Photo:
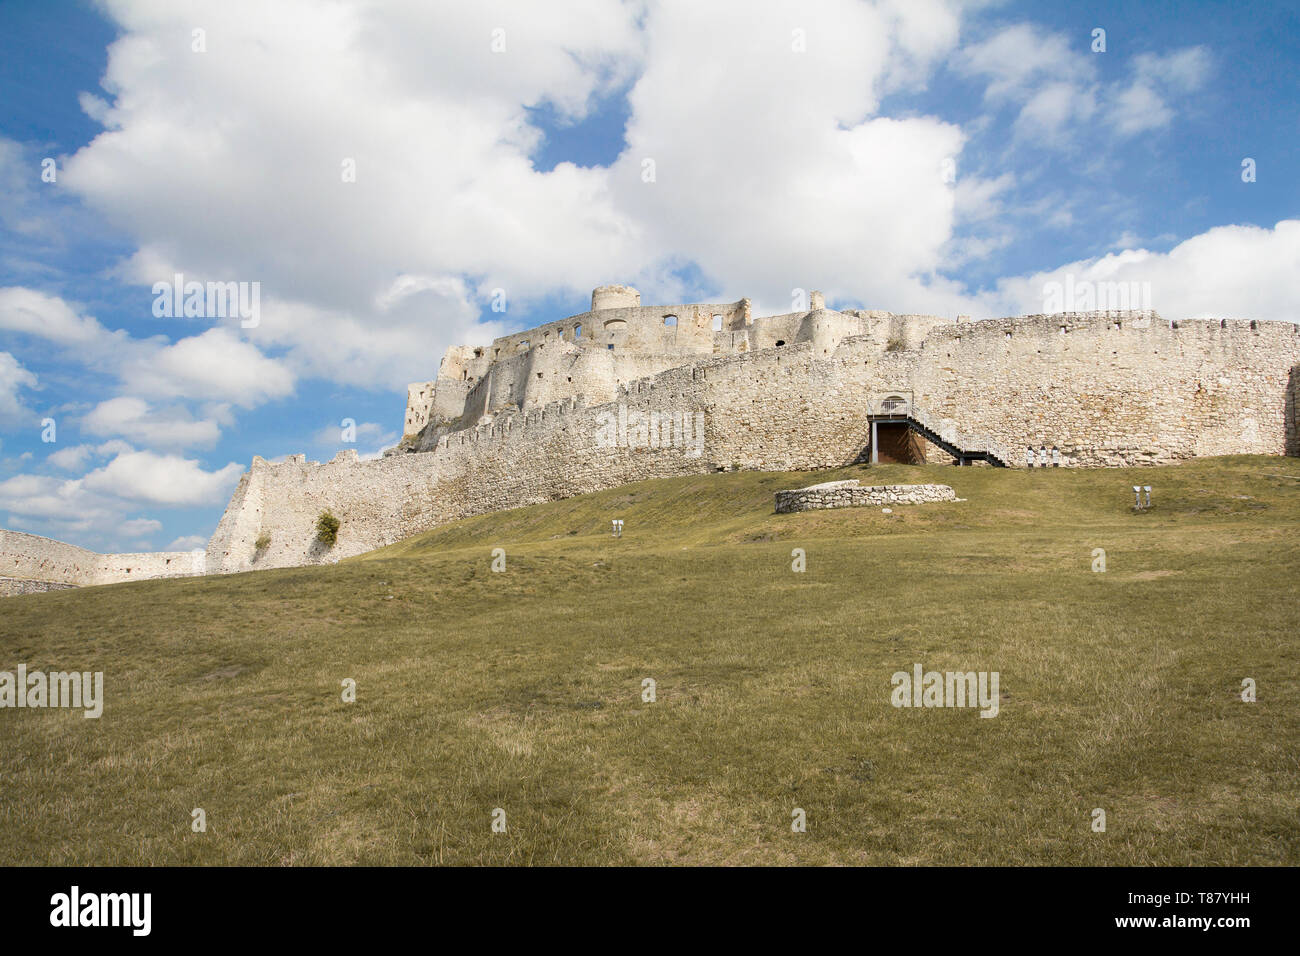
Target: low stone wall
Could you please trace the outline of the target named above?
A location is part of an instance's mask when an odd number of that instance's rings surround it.
[[[74,589],[76,585],[39,581],[34,581],[0,577],[0,598],[5,597],[67,589]]]
[[[819,484],[800,489],[779,491],[775,495],[775,509],[777,513],[785,513],[833,508],[911,504],[958,500],[951,486],[934,484],[861,486],[857,479]]]

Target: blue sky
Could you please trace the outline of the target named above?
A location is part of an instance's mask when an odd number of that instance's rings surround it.
[[[822,288],[833,305],[991,317],[1042,311],[1044,283],[1067,276],[1146,282],[1162,315],[1300,319],[1300,179],[1297,156],[1300,13],[1289,3],[971,3],[835,0],[821,2],[384,4],[381,9],[310,3],[21,2],[0,2],[0,525],[114,551],[202,546],[252,455],[328,458],[343,447],[371,455],[398,440],[407,382],[434,378],[442,351],[584,310],[593,285],[632,282],[650,303],[754,298],[762,311],[787,312],[794,288]],[[179,272],[192,280],[260,283],[261,313],[255,329],[225,317],[155,317],[152,285]],[[359,426],[355,444],[341,441],[345,418]],[[506,312],[490,310],[494,289],[506,291]],[[43,159],[55,160],[57,181],[42,181]],[[1092,51],[1094,28],[1105,29],[1106,51]],[[1243,159],[1255,160],[1256,181],[1242,181]]]

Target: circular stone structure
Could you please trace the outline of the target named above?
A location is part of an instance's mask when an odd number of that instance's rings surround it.
[[[951,486],[936,484],[861,486],[857,479],[844,481],[830,482],[794,490],[777,491],[775,495],[775,512],[782,513],[836,508],[937,502],[958,500]]]
[[[591,311],[620,308],[635,308],[640,306],[641,297],[639,291],[631,287],[619,285],[606,285],[593,289]]]

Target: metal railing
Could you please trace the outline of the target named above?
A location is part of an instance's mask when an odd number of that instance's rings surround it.
[[[992,464],[1010,467],[1012,459],[1009,453],[1000,443],[983,436],[967,436],[951,428],[946,434],[912,401],[912,392],[894,391],[886,393],[876,393],[869,397],[869,411],[871,419],[877,421],[907,421],[928,440],[942,448],[959,461],[976,458],[982,458]]]

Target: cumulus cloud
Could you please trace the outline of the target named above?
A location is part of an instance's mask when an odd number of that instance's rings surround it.
[[[35,336],[59,345],[104,351],[126,342],[131,337],[125,332],[110,332],[92,316],[81,315],[68,303],[59,297],[21,286],[0,288],[0,329]]]
[[[34,415],[21,400],[19,390],[25,388],[36,388],[38,384],[37,376],[28,370],[9,352],[0,352],[0,425],[15,426],[34,422]]]
[[[62,348],[63,361],[116,376],[122,394],[100,402],[81,419],[89,435],[121,436],[132,441],[168,448],[213,446],[223,426],[233,425],[232,405],[246,410],[293,393],[297,378],[284,362],[266,355],[257,345],[242,338],[235,329],[218,326],[171,343],[162,335],[139,339],[122,330],[109,330],[95,318],[60,297],[24,287],[0,288],[0,330],[41,339]],[[35,386],[33,374],[6,363],[0,352],[0,425],[13,419],[17,385]],[[200,405],[201,415],[196,417],[185,403]],[[147,399],[163,399],[164,405],[154,408]]]
[[[20,474],[0,482],[0,512],[7,512],[6,525],[107,550],[120,549],[123,539],[146,539],[163,527],[158,519],[132,513],[143,505],[153,508],[178,508],[224,504],[243,469],[233,462],[215,471],[207,471],[195,460],[137,450],[117,439],[97,446],[81,445],[55,452],[48,459],[67,470],[92,460],[108,460],[81,477],[66,478],[52,475]]]
[[[1238,225],[1217,227],[1180,243],[1164,254],[1142,249],[1127,249],[1093,259],[1083,260],[1025,277],[1002,280],[996,293],[982,301],[987,314],[1007,315],[1044,312],[1044,287],[1051,282],[1064,283],[1067,276],[1079,281],[1136,283],[1149,287],[1152,306],[1166,318],[1254,318],[1300,322],[1300,297],[1294,289],[1295,277],[1300,274],[1300,220],[1284,220],[1271,229]]]
[[[515,299],[590,282],[590,272],[614,258],[622,272],[641,261],[609,199],[605,173],[564,166],[550,173],[537,173],[528,158],[542,134],[527,123],[526,106],[549,102],[566,118],[579,119],[600,94],[625,82],[639,60],[638,4],[577,0],[562,12],[541,4],[280,4],[245,1],[178,6],[167,2],[107,4],[124,35],[111,48],[104,86],[112,98],[91,110],[109,129],[68,161],[64,182],[139,241],[134,279],[148,284],[180,271],[193,279],[261,281],[264,297],[259,339],[288,345],[295,367],[341,380],[396,386],[419,377],[442,348],[471,331],[477,310],[462,275],[507,289]],[[418,313],[374,307],[396,271],[442,283]],[[207,53],[190,52],[191,28],[201,20],[207,32]],[[355,181],[344,181],[344,163],[355,169]],[[496,29],[504,49],[493,53]]]
[[[295,379],[292,373],[280,363],[263,355],[258,348],[224,327],[217,327],[138,357],[126,363],[121,372],[125,386],[129,391],[145,395],[223,401],[245,408],[252,408],[269,400],[286,396],[293,391]]]
[[[244,469],[241,465],[233,462],[216,471],[206,472],[197,460],[145,451],[133,451],[119,453],[108,464],[89,473],[80,482],[86,490],[106,493],[128,500],[166,506],[189,506],[218,504],[226,500]]]
[[[82,444],[59,449],[48,455],[46,459],[49,463],[64,471],[78,471],[83,468],[94,451],[92,445]]]
[[[104,436],[119,435],[128,440],[153,446],[174,447],[211,447],[218,439],[220,432],[218,424],[212,420],[195,420],[185,409],[178,407],[154,410],[142,399],[130,396],[121,396],[100,403],[81,420],[82,428],[89,434]]]
[[[444,346],[505,331],[475,325],[480,305],[498,287],[519,305],[550,294],[580,295],[602,280],[638,281],[651,296],[673,285],[669,270],[693,262],[732,294],[788,302],[791,286],[815,283],[863,298],[916,290],[915,276],[935,269],[952,219],[952,191],[935,170],[963,146],[959,128],[931,118],[889,119],[877,115],[881,94],[923,82],[929,70],[958,40],[960,12],[943,0],[855,2],[614,3],[579,0],[564,6],[524,4],[329,6],[229,2],[182,9],[166,3],[107,4],[124,34],[111,48],[104,97],[86,103],[106,131],[68,161],[63,181],[139,242],[128,272],[139,283],[167,280],[175,270],[197,280],[261,281],[263,321],[247,335],[257,345],[280,348],[294,374],[389,388],[426,377]],[[580,119],[600,97],[629,84],[632,111],[626,151],[612,167],[535,169],[531,158],[542,141],[525,108],[550,103],[564,120]],[[207,31],[207,54],[190,52],[190,29],[201,20]],[[756,237],[785,234],[794,259]],[[658,163],[655,184],[641,180],[646,157]],[[805,50],[795,50],[795,30],[803,31]],[[492,52],[497,28],[505,49]]]
[[[731,295],[751,294],[761,306],[787,311],[792,288],[821,288],[840,297],[898,301],[913,295],[921,284],[916,277],[935,269],[953,222],[954,196],[942,169],[959,154],[965,141],[960,128],[932,117],[890,118],[876,115],[899,47],[932,58],[955,40],[956,15],[945,5],[928,5],[902,36],[889,8],[867,4],[829,3],[820,5],[713,3],[706,5],[664,4],[649,9],[645,25],[648,53],[646,68],[628,95],[633,113],[626,132],[628,147],[611,170],[612,187],[653,250],[695,263]],[[803,30],[804,49],[791,48],[793,30]],[[646,182],[647,162],[653,162],[654,181]]]
[[[66,480],[33,474],[20,474],[0,482],[0,509],[29,518],[50,519],[69,525],[78,524],[83,528],[90,527],[93,523],[113,520],[119,517],[109,502],[87,494],[77,479]]]

